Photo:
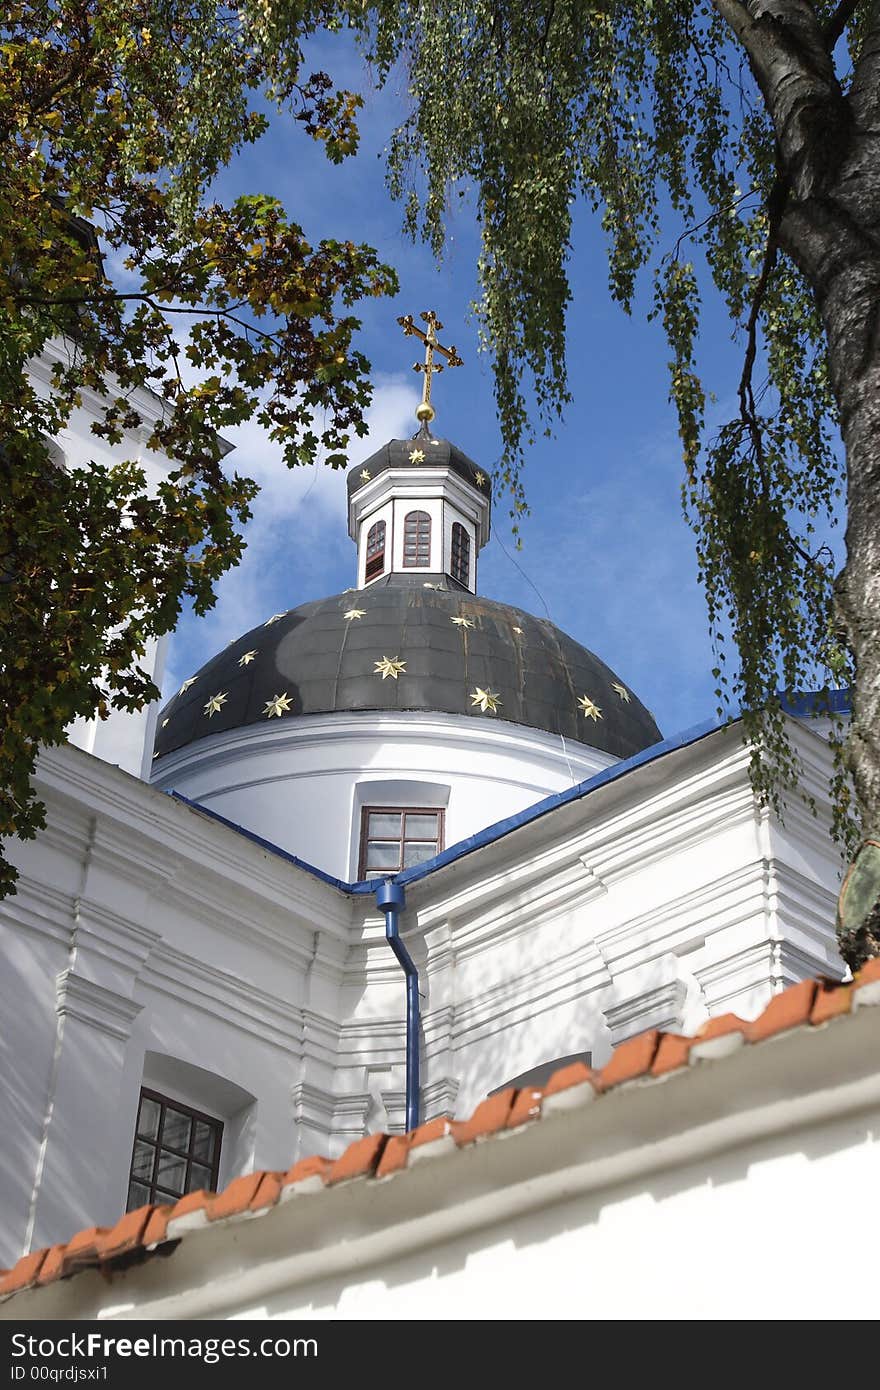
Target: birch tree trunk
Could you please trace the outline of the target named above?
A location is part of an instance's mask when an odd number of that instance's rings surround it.
[[[776,132],[780,180],[785,193],[776,233],[781,247],[799,267],[813,290],[827,336],[832,387],[838,404],[847,465],[846,564],[836,583],[836,613],[841,633],[854,654],[857,674],[847,758],[854,781],[863,836],[880,840],[880,4],[873,3],[871,21],[848,90],[842,89],[831,54],[847,20],[856,8],[855,0],[847,0],[823,28],[809,0],[713,0],[747,53]],[[861,955],[880,954],[880,919],[862,943]]]

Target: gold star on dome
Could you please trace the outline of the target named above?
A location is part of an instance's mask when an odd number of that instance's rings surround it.
[[[195,683],[196,678],[194,677],[184,681],[178,692],[178,695],[182,695],[187,689]]]
[[[478,687],[469,695],[473,705],[478,706],[482,712],[487,712],[497,713],[498,706],[501,702],[498,694],[488,689]]]
[[[451,616],[451,622],[459,627],[472,629],[475,625],[472,620],[464,616]]]
[[[289,694],[286,691],[267,702],[264,708],[264,714],[269,718],[274,716],[281,717],[283,713],[289,712],[291,707]]]
[[[273,624],[278,621],[285,616],[282,612],[271,616],[264,624],[264,626],[268,626]]]
[[[214,713],[219,712],[224,704],[227,702],[228,697],[227,693],[219,693],[209,698],[204,707],[204,712],[209,718],[213,717]]]
[[[368,469],[365,468],[360,471],[360,477],[362,481],[366,482],[371,480],[372,475]]]
[[[579,707],[586,717],[592,718],[595,722],[603,717],[601,711],[597,705],[585,694],[576,701]]]
[[[419,448],[411,450],[408,457],[410,462],[417,465],[425,461],[425,455],[423,450]]]
[[[358,608],[351,608],[344,613],[343,616],[346,621],[356,620],[361,618],[365,615],[365,611]]]
[[[239,659],[238,664],[240,667],[244,667],[252,662],[258,653],[258,649],[254,649],[244,653]]]
[[[629,693],[625,686],[618,682],[612,682],[612,688],[625,703],[629,703],[631,698]]]
[[[474,476],[474,480],[477,487],[482,487],[486,480],[485,475],[479,469]]]
[[[397,680],[400,673],[406,669],[406,662],[400,660],[396,657],[391,659],[383,655],[380,661],[375,662],[374,667],[375,674],[381,674],[383,681],[389,677]]]

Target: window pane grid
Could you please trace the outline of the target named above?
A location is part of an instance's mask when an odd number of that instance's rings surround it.
[[[131,1164],[127,1211],[151,1202],[164,1204],[175,1201],[190,1191],[200,1188],[216,1191],[223,1123],[180,1103],[142,1088]]]
[[[392,874],[433,857],[443,849],[444,811],[426,808],[364,808],[362,813],[359,876],[378,873]]]
[[[370,528],[367,538],[365,579],[371,579],[384,572],[384,562],[386,527],[385,521],[378,521]]]
[[[430,563],[430,549],[431,519],[428,513],[420,511],[408,513],[404,521],[404,567],[428,567]]]
[[[451,572],[453,578],[467,586],[469,582],[469,568],[470,538],[464,526],[456,521],[452,529]]]

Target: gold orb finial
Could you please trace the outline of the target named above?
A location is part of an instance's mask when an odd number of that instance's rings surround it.
[[[431,404],[423,400],[417,407],[415,412],[417,420],[424,423],[430,423],[435,417],[436,412]]]

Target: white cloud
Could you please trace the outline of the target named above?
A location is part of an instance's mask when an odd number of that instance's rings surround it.
[[[339,587],[340,574],[348,574],[341,584],[354,582],[355,556],[347,531],[347,502],[344,469],[333,470],[321,464],[289,470],[283,462],[280,446],[270,440],[265,430],[253,421],[225,432],[225,436],[236,448],[227,463],[259,483],[261,490],[252,507],[253,515],[244,532],[248,544],[240,566],[220,580],[217,606],[203,618],[185,617],[172,639],[163,696],[167,700],[185,678],[228,643],[270,615]],[[365,416],[370,433],[350,446],[350,463],[357,463],[392,438],[408,437],[416,427],[414,410],[420,396],[402,376],[378,377],[371,405]],[[306,571],[308,584],[298,591],[295,580]]]

